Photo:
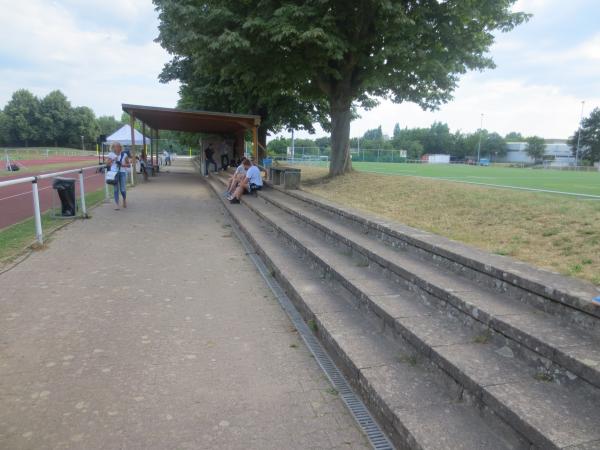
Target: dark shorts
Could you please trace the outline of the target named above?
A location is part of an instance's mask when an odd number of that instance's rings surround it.
[[[262,188],[262,186],[259,186],[253,183],[250,183],[248,186],[248,193],[252,193],[252,192],[261,190]]]

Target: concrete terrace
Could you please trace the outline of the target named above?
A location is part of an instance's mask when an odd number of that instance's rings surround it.
[[[187,164],[179,161],[167,172],[129,191],[127,210],[115,211],[110,203],[92,210],[93,219],[71,224],[53,236],[47,249],[37,252],[0,278],[0,448],[13,449],[65,448],[109,449],[260,448],[367,448],[367,442],[257,272],[232,232],[217,200]]]

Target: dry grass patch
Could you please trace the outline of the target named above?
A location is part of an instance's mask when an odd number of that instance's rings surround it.
[[[413,227],[429,231],[497,254],[506,255],[553,271],[587,280],[600,286],[600,201],[575,199],[563,196],[522,192],[473,186],[437,180],[428,180],[411,177],[388,176],[357,172],[332,179],[326,177],[327,169],[312,167],[302,167],[303,189],[333,201],[367,211]]]

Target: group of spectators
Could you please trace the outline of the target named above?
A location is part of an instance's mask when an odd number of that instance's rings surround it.
[[[240,199],[243,194],[261,190],[263,185],[262,177],[259,168],[249,159],[244,157],[240,160],[233,163],[238,165],[235,171],[229,180],[227,190],[223,193],[232,204],[240,203]],[[131,169],[131,157],[129,152],[123,151],[120,143],[114,143],[106,161],[108,170],[116,172],[116,182],[114,185],[114,193],[115,209],[119,209],[120,197],[122,197],[122,204],[123,208],[127,208],[126,197],[126,180],[127,174]],[[214,150],[209,146],[205,151],[206,163],[206,167],[208,167],[209,162],[213,164],[217,172],[217,166],[213,159]],[[136,159],[140,164],[143,173],[146,175],[145,167],[146,163],[145,154],[141,157],[136,155]],[[165,156],[170,154],[165,150],[163,154],[165,157],[165,164],[170,166],[170,157]],[[227,166],[222,166],[225,171]]]
[[[230,178],[227,189],[224,194],[231,204],[240,203],[240,199],[243,194],[247,193],[249,194],[255,191],[261,190],[263,185],[262,177],[258,166],[254,165],[251,160],[244,157]]]
[[[222,170],[227,170],[228,166],[233,165],[237,165],[235,172],[230,178],[227,189],[224,194],[231,204],[240,203],[241,196],[245,193],[250,193],[262,189],[263,184],[260,169],[249,159],[244,157],[239,161],[230,162],[229,157],[221,151],[221,166]],[[205,175],[208,176],[209,168],[212,164],[214,168],[214,173],[218,171],[217,163],[214,159],[215,151],[210,143],[204,152],[205,160]]]

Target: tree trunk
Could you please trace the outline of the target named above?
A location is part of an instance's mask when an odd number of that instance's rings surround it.
[[[267,128],[263,126],[258,126],[258,144],[259,142],[258,151],[258,159],[257,164],[261,164],[263,159],[266,158],[267,138],[267,132],[268,132]]]
[[[330,99],[331,133],[331,150],[329,172],[329,176],[335,176],[350,172],[352,168],[349,145],[351,114],[351,99],[343,98],[339,99]]]

